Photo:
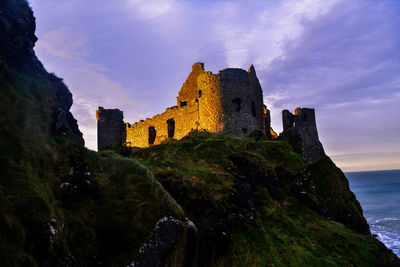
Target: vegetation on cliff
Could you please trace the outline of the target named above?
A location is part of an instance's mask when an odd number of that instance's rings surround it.
[[[133,152],[132,157],[148,167],[182,208],[187,216],[194,222],[199,230],[199,261],[206,266],[261,266],[272,264],[277,266],[298,265],[331,266],[363,266],[396,265],[396,257],[370,234],[359,204],[350,190],[345,176],[328,157],[313,166],[307,166],[301,155],[294,153],[288,143],[281,141],[271,141],[259,140],[201,132],[192,134],[179,141],[175,140]]]
[[[124,158],[110,151],[98,153],[84,149],[82,136],[75,120],[69,110],[72,104],[72,95],[60,79],[45,70],[33,53],[35,23],[32,13],[25,0],[5,0],[0,2],[0,134],[0,261],[3,266],[124,266],[145,258],[150,249],[160,265],[222,266],[303,265],[399,265],[399,260],[376,239],[368,234],[368,228],[357,201],[349,189],[347,181],[340,170],[327,158],[313,166],[307,166],[301,156],[295,153],[286,142],[276,142],[203,133],[194,133],[180,141],[171,140],[161,145],[139,150]],[[162,239],[161,233],[177,240],[164,249],[156,241]],[[181,231],[179,226],[197,230],[194,235],[189,230]],[[165,227],[165,222],[174,222],[176,227]],[[167,230],[176,229],[175,235]]]

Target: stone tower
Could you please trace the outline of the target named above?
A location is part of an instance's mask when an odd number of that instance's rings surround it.
[[[98,151],[105,149],[109,145],[117,145],[124,144],[126,139],[126,132],[125,125],[123,121],[123,112],[118,109],[104,109],[103,107],[99,107],[99,108],[96,112],[97,124],[98,134],[97,132],[98,140]]]
[[[309,164],[315,163],[322,159],[325,155],[323,147],[319,140],[315,117],[315,113],[314,109],[308,108],[296,108],[294,115],[287,110],[283,110],[282,112],[283,132],[280,134],[279,139],[288,141],[296,152],[300,153]]]
[[[265,133],[263,99],[263,93],[253,66],[251,66],[247,72],[241,69],[235,69],[231,68],[225,69],[216,74],[209,72],[204,72],[197,77],[197,88],[201,96],[198,98],[199,108],[199,129],[204,129],[209,131],[242,136],[248,136],[252,131],[257,130]]]

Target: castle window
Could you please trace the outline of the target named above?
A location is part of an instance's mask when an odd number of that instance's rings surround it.
[[[251,101],[251,108],[252,116],[255,117],[256,117],[256,109],[254,101]]]
[[[149,145],[150,145],[154,144],[156,137],[156,128],[154,126],[150,126],[149,129],[149,134],[148,141]]]
[[[232,102],[234,106],[236,112],[239,112],[241,108],[241,100],[240,98],[236,98],[232,100]]]
[[[242,128],[242,132],[246,134],[248,132],[247,128]]]
[[[202,90],[200,90],[198,91],[199,97],[199,99],[202,95]]]
[[[307,119],[307,114],[305,112],[303,115],[303,121],[307,121],[308,117]]]
[[[180,101],[180,106],[182,107],[187,105],[187,101]]]
[[[168,132],[168,136],[169,138],[173,138],[174,137],[175,127],[175,122],[173,118],[167,120]]]

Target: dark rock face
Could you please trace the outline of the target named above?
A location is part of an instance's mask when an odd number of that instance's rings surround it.
[[[125,125],[123,121],[123,112],[118,109],[104,109],[103,107],[99,107],[99,108],[96,112],[96,116],[98,123],[98,151],[105,149],[109,145],[119,145],[124,143],[126,139],[126,130]]]
[[[5,0],[0,2],[0,75],[6,66],[11,70],[27,76],[35,77],[41,80],[45,80],[53,84],[51,88],[56,90],[47,92],[52,95],[54,92],[60,106],[52,110],[54,113],[54,123],[53,127],[57,134],[70,135],[77,137],[81,144],[85,144],[78,127],[77,122],[69,111],[72,104],[72,95],[61,79],[52,74],[47,73],[43,66],[36,56],[33,49],[37,39],[35,32],[36,27],[33,13],[26,0]],[[60,112],[60,108],[64,113]]]
[[[38,71],[42,71],[43,67],[34,54],[33,49],[34,45],[37,40],[37,38],[34,33],[36,28],[35,21],[33,14],[26,1],[20,0],[16,0],[12,1],[0,1],[0,34],[1,38],[0,45],[0,56],[5,62],[9,66],[23,72],[34,73]],[[38,67],[38,69],[32,68],[32,66]]]
[[[318,134],[315,117],[315,113],[314,109],[306,108],[296,108],[294,115],[287,110],[282,110],[283,132],[280,134],[279,139],[288,141],[292,146],[295,151],[303,156],[306,161],[310,164],[314,164],[325,157],[325,153],[322,145],[318,138]]]
[[[146,241],[140,249],[135,258],[128,266],[154,267],[159,266],[193,266],[194,262],[196,248],[197,230],[195,225],[189,221],[185,223],[172,217],[164,217],[157,222],[154,229]],[[175,249],[179,249],[179,253],[175,257],[171,258],[169,257]]]

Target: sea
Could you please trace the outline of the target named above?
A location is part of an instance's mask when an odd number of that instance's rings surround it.
[[[364,215],[368,222],[372,233],[399,257],[400,257],[400,170],[385,170],[383,171],[347,172],[345,174],[349,181],[350,187],[355,194],[363,209]]]

